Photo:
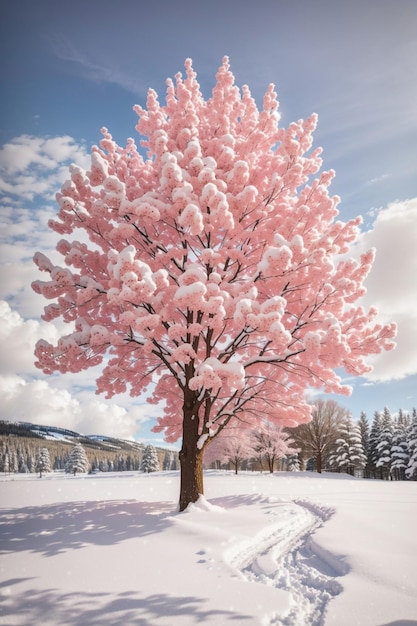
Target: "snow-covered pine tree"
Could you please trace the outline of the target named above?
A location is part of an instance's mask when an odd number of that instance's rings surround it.
[[[340,435],[336,442],[336,451],[331,460],[332,465],[354,476],[356,470],[364,468],[367,460],[362,443],[360,425],[353,423],[351,416],[348,415],[340,429]]]
[[[116,468],[117,467],[116,471],[120,472],[122,471],[126,471],[125,460],[121,455],[116,459],[115,464]]]
[[[359,469],[362,470],[364,469],[367,463],[367,456],[362,442],[362,438],[361,429],[360,425],[353,423],[352,430],[350,442],[350,450],[349,452],[352,465],[353,463],[354,471]]]
[[[405,480],[406,477],[405,472],[408,466],[409,458],[409,452],[407,438],[408,433],[406,425],[407,422],[405,414],[400,410],[400,411],[393,425],[393,434],[391,450],[391,474],[394,480]]]
[[[28,468],[28,470],[30,473],[34,473],[36,471],[35,468],[35,458],[33,454],[29,449],[27,452],[27,459],[26,463]]]
[[[300,462],[298,454],[294,454],[292,455],[288,455],[287,458],[287,465],[288,471],[292,471],[295,472],[300,471]]]
[[[413,409],[413,415],[411,425],[408,436],[408,444],[409,460],[407,469],[405,471],[406,477],[411,480],[417,480],[417,413],[416,409]]]
[[[16,451],[13,448],[10,452],[9,459],[9,472],[12,473],[17,473],[18,471],[18,463]]]
[[[398,412],[398,413],[396,421],[400,424],[404,425],[404,426],[407,431],[411,425],[411,417],[409,413],[410,412],[405,412],[400,408]]]
[[[18,472],[21,473],[29,473],[25,458],[22,456],[20,459],[19,463]]]
[[[6,473],[10,473],[9,466],[9,456],[8,452],[3,452],[1,458],[0,471]]]
[[[375,411],[373,420],[370,432],[369,440],[368,457],[369,459],[370,471],[375,479],[377,477],[376,470],[377,466],[377,462],[379,458],[379,454],[377,449],[377,445],[381,435],[382,427],[382,416],[379,411]]]
[[[341,425],[339,435],[335,441],[335,446],[334,451],[330,454],[328,464],[331,470],[348,472],[348,451],[349,445],[347,439],[346,425]]]
[[[141,471],[148,473],[153,472],[161,470],[160,469],[159,461],[156,449],[153,445],[150,444],[145,447],[141,463]]]
[[[372,464],[372,461],[370,453],[370,433],[369,422],[365,412],[363,410],[360,415],[359,422],[359,426],[361,437],[361,441],[366,458],[365,477],[369,477],[369,468]]]
[[[77,472],[84,473],[88,471],[89,467],[89,462],[85,451],[83,447],[80,443],[76,443],[73,448],[71,452],[70,456],[65,468],[66,473],[73,473],[75,476]]]
[[[164,471],[168,471],[171,470],[172,460],[172,454],[170,451],[166,451],[164,456],[163,465],[163,469]]]
[[[393,439],[393,426],[392,417],[389,408],[385,407],[382,415],[381,430],[376,446],[378,458],[375,466],[380,469],[381,472],[380,477],[384,479],[389,479],[391,470],[391,450]]]
[[[35,467],[36,471],[40,473],[40,478],[42,478],[42,473],[47,473],[52,471],[51,466],[50,457],[48,449],[45,447],[40,449],[38,454],[36,458]]]

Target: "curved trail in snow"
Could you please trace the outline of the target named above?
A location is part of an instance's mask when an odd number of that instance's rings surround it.
[[[291,598],[291,608],[286,615],[276,615],[263,622],[263,626],[323,626],[327,604],[331,599],[342,591],[342,587],[336,578],[347,573],[344,564],[318,546],[311,535],[332,515],[332,511],[303,500],[285,503],[285,507],[290,516],[290,523],[286,514],[280,523],[280,511],[271,510],[271,514],[277,516],[270,528],[263,531],[254,537],[231,547],[225,556],[230,566],[237,570],[249,581],[261,583],[287,591]]]

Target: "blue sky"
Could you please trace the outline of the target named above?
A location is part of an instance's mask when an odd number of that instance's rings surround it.
[[[324,147],[324,168],[335,168],[337,175],[331,190],[342,197],[340,211],[342,220],[361,214],[364,219],[363,235],[358,248],[377,246],[378,256],[368,283],[367,304],[378,304],[382,319],[399,321],[398,350],[375,360],[375,371],[369,378],[350,381],[354,388],[351,398],[336,398],[357,417],[362,409],[370,416],[387,404],[393,411],[417,406],[417,115],[417,3],[413,0],[352,0],[343,3],[332,0],[257,0],[228,1],[155,0],[151,3],[129,0],[47,1],[3,0],[0,40],[2,101],[0,105],[1,229],[0,235],[2,274],[0,297],[2,304],[0,389],[3,397],[3,418],[64,424],[77,430],[148,438],[154,407],[135,404],[128,398],[119,397],[110,403],[94,395],[89,387],[93,377],[72,375],[46,378],[33,368],[32,346],[39,337],[53,338],[57,331],[40,322],[43,300],[31,292],[30,282],[38,277],[31,260],[34,250],[52,251],[54,240],[46,225],[55,212],[54,195],[64,180],[69,163],[73,161],[88,167],[88,148],[100,140],[100,128],[105,125],[120,144],[135,133],[136,116],[132,109],[134,103],[144,104],[148,87],[153,87],[164,101],[166,79],[183,70],[184,59],[191,57],[204,95],[209,98],[216,71],[224,55],[228,55],[237,85],[248,84],[259,106],[269,82],[275,83],[280,103],[282,126],[316,112],[320,117],[314,145]]]

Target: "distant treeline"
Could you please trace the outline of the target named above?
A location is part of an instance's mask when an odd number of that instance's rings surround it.
[[[0,472],[11,473],[34,473],[37,457],[41,448],[48,448],[52,470],[64,470],[67,464],[73,447],[75,443],[81,443],[86,453],[90,466],[90,471],[98,470],[103,472],[114,471],[140,471],[142,459],[145,448],[144,444],[111,438],[92,438],[83,436],[69,430],[53,427],[38,426],[27,423],[19,423],[0,421]],[[161,448],[156,448],[161,469],[168,470],[174,470],[179,468],[178,459],[178,452]],[[62,439],[52,438],[54,434],[59,435]]]

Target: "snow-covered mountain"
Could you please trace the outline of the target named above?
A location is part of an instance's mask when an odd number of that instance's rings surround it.
[[[28,422],[15,422],[4,420],[0,420],[0,435],[11,435],[23,437],[38,438],[47,440],[73,444],[80,441],[84,446],[102,450],[112,450],[131,451],[135,450],[142,451],[146,445],[140,442],[131,441],[99,435],[86,435],[64,428],[54,426],[33,424]]]

